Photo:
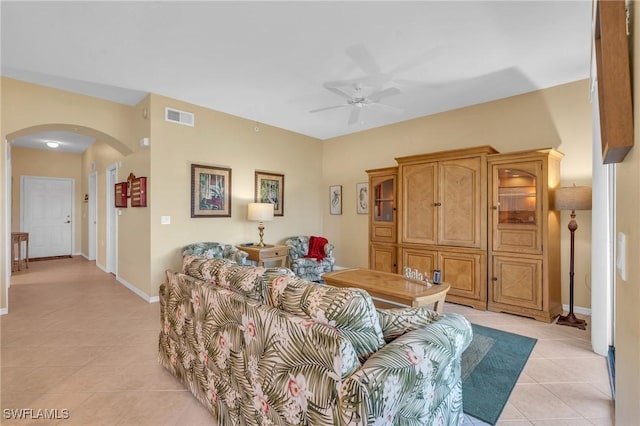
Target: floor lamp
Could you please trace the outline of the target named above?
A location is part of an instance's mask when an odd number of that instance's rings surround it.
[[[568,315],[559,317],[556,324],[575,327],[586,331],[587,321],[575,317],[574,312],[574,261],[575,231],[579,228],[575,219],[576,215],[575,210],[591,210],[591,187],[573,185],[573,186],[556,189],[555,194],[555,210],[571,210],[571,219],[568,225],[570,233],[570,302]]]

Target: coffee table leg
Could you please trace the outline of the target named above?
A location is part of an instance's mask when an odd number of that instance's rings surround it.
[[[442,314],[443,310],[445,297],[444,296],[440,298],[439,298],[435,301],[433,309],[437,312],[437,313]]]

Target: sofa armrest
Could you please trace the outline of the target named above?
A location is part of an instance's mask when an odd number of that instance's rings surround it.
[[[385,341],[388,343],[408,332],[424,327],[441,319],[441,315],[434,311],[426,307],[410,307],[406,308],[396,308],[388,309],[378,308],[377,311],[379,320]]]
[[[357,424],[404,424],[403,420],[413,419],[414,423],[425,424],[457,424],[459,419],[446,419],[448,415],[457,417],[458,413],[442,409],[442,405],[451,392],[461,393],[460,374],[460,357],[472,340],[472,327],[462,315],[448,314],[433,323],[400,336],[369,357],[359,370],[347,378],[343,384],[343,396],[342,405],[345,421]],[[357,401],[366,401],[366,408],[357,405]]]
[[[335,247],[333,244],[329,243],[327,243],[324,248],[325,256],[325,257],[332,258],[333,256],[333,252]]]
[[[247,260],[248,257],[248,253],[242,250],[238,249],[237,250],[237,251],[233,253],[233,256],[231,260],[235,261],[238,265],[247,265],[249,264]]]

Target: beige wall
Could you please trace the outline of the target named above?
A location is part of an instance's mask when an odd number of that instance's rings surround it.
[[[324,187],[322,181],[321,159],[323,146],[321,141],[273,127],[152,94],[150,111],[151,123],[150,147],[151,161],[150,216],[151,238],[151,283],[154,296],[167,268],[180,268],[180,249],[189,243],[201,241],[218,241],[236,244],[258,240],[257,223],[247,221],[247,204],[254,201],[255,170],[266,171],[284,174],[284,216],[265,223],[265,243],[283,242],[286,237],[303,234],[320,234],[323,230]],[[190,218],[190,167],[192,163],[232,168],[232,218]],[[195,113],[195,127],[167,123],[163,118],[165,106]],[[160,216],[171,216],[171,225],[160,225]]]
[[[616,204],[616,231],[626,233],[627,251],[626,259],[627,265],[627,276],[625,281],[617,274],[615,284],[616,302],[615,309],[616,385],[616,397],[615,412],[616,424],[625,425],[637,424],[640,417],[640,347],[640,262],[640,214],[640,156],[638,150],[640,143],[640,69],[640,2],[636,1],[631,3],[633,8],[632,14],[634,31],[632,37],[632,77],[634,108],[634,146],[623,162],[616,166],[616,183],[617,187]]]
[[[368,216],[356,214],[356,183],[367,181],[366,169],[397,165],[394,158],[413,154],[484,145],[490,145],[502,152],[549,147],[553,147],[565,154],[561,167],[562,187],[573,183],[591,185],[591,110],[588,81],[585,80],[519,96],[425,117],[325,141],[323,155],[323,169],[324,235],[336,245],[337,264],[350,267],[367,267]],[[580,228],[576,235],[575,306],[590,308],[591,212],[579,212],[577,219]],[[330,185],[343,185],[343,212],[341,216],[330,215],[328,209],[328,189]],[[562,236],[563,272],[563,303],[568,304],[569,230]],[[563,211],[562,222],[567,225],[570,217]]]
[[[47,150],[13,147],[12,152],[12,183],[11,230],[14,232],[22,230],[21,223],[21,177],[28,176],[68,178],[74,180],[74,238],[72,250],[72,254],[80,254],[82,247],[81,241],[83,232],[82,223],[82,215],[83,195],[81,165],[82,158],[81,154],[59,152]]]

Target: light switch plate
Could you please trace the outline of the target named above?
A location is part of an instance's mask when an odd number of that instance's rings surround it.
[[[171,217],[169,216],[161,216],[161,224],[166,225],[170,224],[171,222]]]

